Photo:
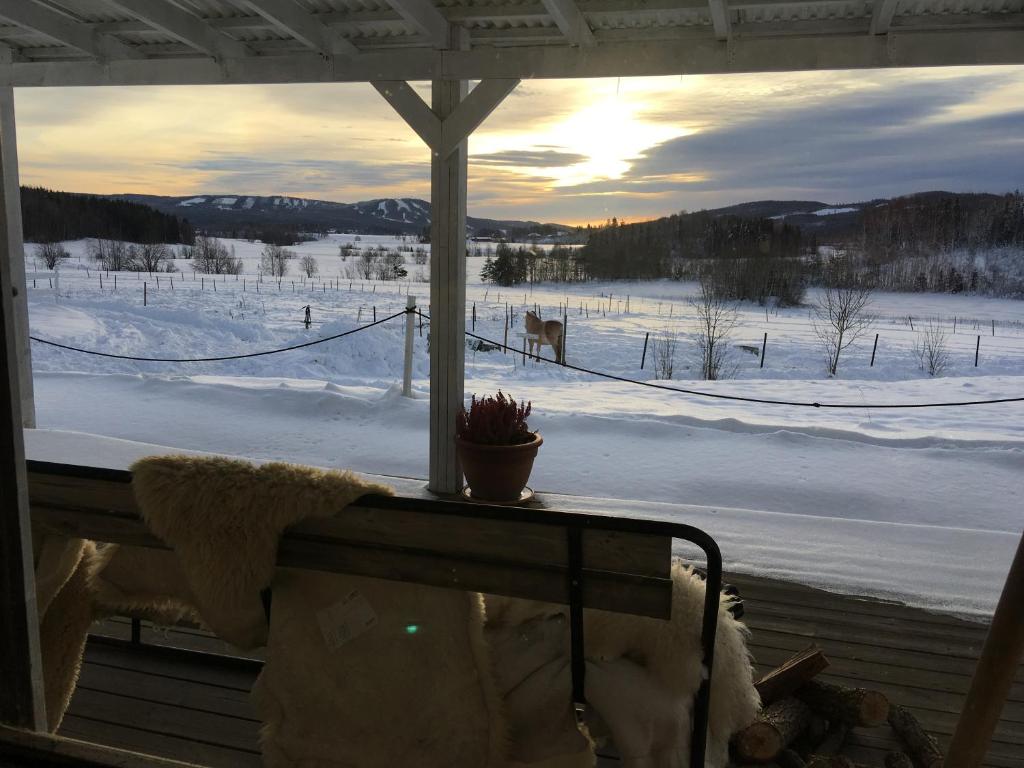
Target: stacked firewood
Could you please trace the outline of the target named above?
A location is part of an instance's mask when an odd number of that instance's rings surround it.
[[[732,742],[733,766],[757,765],[766,768],[867,768],[843,756],[843,748],[850,733],[856,729],[879,727],[888,722],[903,746],[903,750],[891,752],[885,756],[884,768],[943,768],[943,757],[934,740],[923,729],[915,717],[903,707],[891,704],[883,693],[862,688],[849,688],[813,679],[830,664],[818,647],[811,646],[764,676],[756,685],[762,700],[762,710],[755,722],[734,736]]]

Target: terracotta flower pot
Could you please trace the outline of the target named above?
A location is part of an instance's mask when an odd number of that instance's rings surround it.
[[[464,474],[474,497],[492,501],[512,501],[517,499],[528,481],[537,452],[543,440],[538,433],[531,442],[515,445],[489,445],[473,443],[457,437],[455,439],[457,450]]]

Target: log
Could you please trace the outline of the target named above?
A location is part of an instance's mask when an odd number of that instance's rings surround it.
[[[780,666],[764,675],[755,685],[764,707],[792,694],[805,683],[829,666],[829,661],[816,645],[812,645],[789,659]]]
[[[807,726],[812,714],[806,704],[792,697],[780,700],[762,711],[755,722],[738,733],[734,738],[734,745],[738,756],[745,761],[762,763],[774,760],[803,730]]]
[[[832,722],[842,721],[851,726],[873,727],[884,723],[889,713],[889,703],[887,698],[880,692],[859,688],[847,688],[843,686],[812,680],[798,689],[795,695],[815,711],[823,715]]]
[[[944,760],[935,740],[928,734],[924,730],[915,716],[902,706],[894,705],[890,708],[888,719],[890,725],[896,733],[912,759],[915,768],[942,768]]]
[[[806,762],[798,753],[791,749],[785,749],[778,755],[777,762],[779,768],[806,768]]]
[[[805,768],[857,768],[853,762],[848,758],[840,755],[813,755],[807,763]]]
[[[830,729],[828,733],[817,746],[816,753],[820,755],[835,755],[840,753],[845,743],[849,731],[849,727],[846,723],[839,721]]]
[[[913,764],[909,756],[902,752],[894,751],[886,754],[885,759],[885,768],[913,768]]]
[[[818,747],[829,731],[829,722],[818,713],[813,713],[807,726],[801,734],[791,745],[791,749],[801,755],[805,761],[811,755],[819,751]]]

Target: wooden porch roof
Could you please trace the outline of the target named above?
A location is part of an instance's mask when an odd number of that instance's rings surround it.
[[[1024,0],[439,0],[45,0],[0,0],[0,31],[5,79],[14,86],[236,83],[509,78],[557,78],[913,66],[1024,63]]]

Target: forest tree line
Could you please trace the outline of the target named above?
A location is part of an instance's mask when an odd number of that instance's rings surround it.
[[[854,284],[885,290],[1024,296],[1024,195],[1018,192],[1002,195],[922,194],[883,202],[863,210],[858,229],[820,243],[818,236],[779,220],[746,218],[709,212],[682,213],[646,222],[623,224],[612,219],[606,226],[591,230],[586,245],[579,249],[555,248],[550,251],[500,245],[495,257],[485,264],[484,278],[502,285],[541,281],[673,279],[702,280],[725,298],[765,302],[772,298],[782,306],[800,303],[807,286],[839,287]]]
[[[84,194],[61,192],[38,187],[21,187],[23,237],[26,242],[45,243],[93,238],[97,238],[143,244],[193,243],[195,234],[188,221],[159,211],[142,204]]]

